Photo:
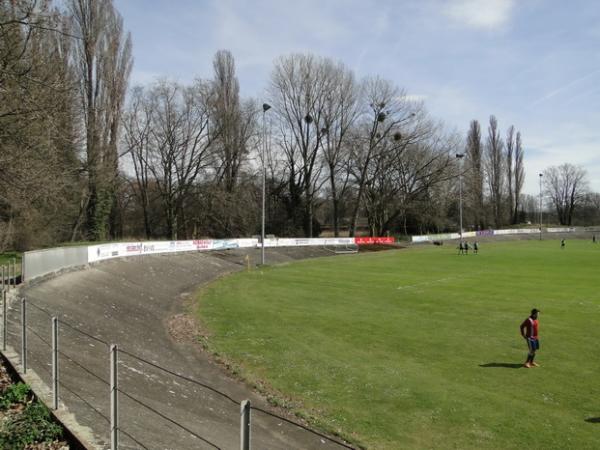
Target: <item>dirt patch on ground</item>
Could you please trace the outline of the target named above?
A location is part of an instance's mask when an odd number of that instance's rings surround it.
[[[186,314],[177,314],[167,320],[167,329],[172,338],[177,342],[181,343],[186,342],[191,343],[196,342],[199,336],[197,324],[193,318]]]

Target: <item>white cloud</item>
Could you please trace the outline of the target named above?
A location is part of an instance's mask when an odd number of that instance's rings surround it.
[[[462,25],[466,25],[474,28],[492,30],[501,28],[508,23],[515,5],[515,0],[451,0],[443,10],[444,14]]]

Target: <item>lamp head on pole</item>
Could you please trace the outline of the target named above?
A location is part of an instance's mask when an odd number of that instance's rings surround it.
[[[458,153],[455,155],[457,159],[460,159],[464,157],[465,156],[464,153]]]
[[[267,110],[271,109],[271,105],[270,105],[267,103],[263,103],[262,107],[263,111],[264,112],[269,111]]]

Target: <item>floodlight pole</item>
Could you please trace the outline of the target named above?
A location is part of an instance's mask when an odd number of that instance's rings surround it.
[[[265,265],[265,216],[266,194],[266,166],[265,162],[266,152],[266,112],[271,108],[270,104],[264,103],[262,107],[263,109],[263,128],[262,163],[262,209],[261,232],[261,265]]]
[[[539,239],[541,242],[542,238],[542,179],[543,175],[544,174],[540,173],[539,176],[540,193],[539,194]]]
[[[460,229],[459,233],[460,237],[461,244],[463,240],[463,228],[462,193],[462,163],[459,163],[459,213]],[[456,154],[456,157],[460,162],[464,156],[464,153],[460,154]]]

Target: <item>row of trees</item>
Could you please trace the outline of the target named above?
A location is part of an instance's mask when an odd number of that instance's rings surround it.
[[[492,225],[497,228],[507,224],[516,224],[523,220],[523,211],[521,203],[521,197],[525,174],[523,164],[524,153],[522,145],[521,133],[512,126],[507,129],[505,141],[501,136],[496,117],[492,115],[489,120],[486,139],[484,144],[480,124],[476,119],[471,122],[466,141],[466,157],[465,166],[463,170],[465,179],[465,218],[469,228],[476,229],[482,229]]]
[[[0,3],[0,187],[0,246],[30,247],[68,239],[106,239],[114,229],[118,212],[116,189],[119,177],[118,147],[121,118],[132,61],[130,36],[124,32],[122,20],[109,0],[72,0],[65,2],[68,10],[60,11],[49,1],[16,0]]]
[[[65,0],[60,10],[50,0],[14,0],[0,5],[0,247],[31,248],[69,240],[101,240],[131,237],[182,239],[203,236],[226,237],[258,234],[265,170],[267,234],[315,236],[325,231],[338,235],[434,232],[458,228],[459,180],[464,180],[465,228],[498,227],[534,219],[537,209],[534,199],[522,194],[524,150],[521,135],[512,126],[502,135],[495,117],[491,116],[485,139],[478,121],[472,121],[466,139],[448,131],[428,114],[423,103],[411,100],[401,88],[376,76],[357,81],[353,72],[339,62],[309,54],[291,54],[276,60],[263,101],[241,98],[234,58],[229,51],[220,51],[214,56],[212,76],[186,85],[163,79],[128,90],[128,80],[132,67],[131,38],[111,0]],[[561,223],[573,223],[579,209],[588,221],[597,212],[597,196],[585,194],[585,174],[571,173],[562,167],[547,170],[544,181]]]
[[[135,88],[125,117],[124,141],[135,175],[132,191],[140,206],[146,236],[166,235],[172,238],[200,233],[222,236],[256,233],[260,199],[261,167],[265,166],[268,201],[268,232],[287,235],[318,235],[323,222],[330,223],[333,235],[339,235],[342,227],[353,236],[364,217],[371,234],[383,234],[395,230],[399,223],[406,223],[408,212],[434,195],[437,187],[455,178],[456,170],[451,154],[459,148],[459,137],[448,134],[428,116],[422,104],[410,101],[402,90],[385,80],[374,77],[357,83],[353,73],[341,64],[309,54],[296,54],[280,58],[275,64],[268,92],[268,102],[260,107],[256,102],[240,100],[233,58],[228,51],[220,51],[214,58],[214,77],[210,80],[197,80],[191,87],[160,80],[149,86]]]

